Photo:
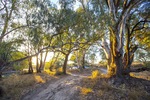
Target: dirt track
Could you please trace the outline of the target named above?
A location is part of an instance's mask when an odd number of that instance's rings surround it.
[[[34,90],[28,93],[24,96],[23,96],[21,100],[79,100],[78,96],[79,90],[80,81],[85,77],[87,77],[92,73],[85,71],[86,73],[79,74],[75,74],[67,75],[60,79],[55,80],[57,81],[49,82],[47,83],[41,86],[41,87]],[[100,68],[101,72],[106,73],[106,69]]]
[[[80,99],[76,96],[75,95],[79,92],[79,88],[78,85],[79,85],[81,80],[83,77],[87,77],[88,76],[79,75],[81,76],[75,75],[69,75],[61,79],[58,79],[58,80],[51,83],[47,83],[43,86],[34,90],[35,91],[32,91],[26,94],[21,100],[77,100]]]

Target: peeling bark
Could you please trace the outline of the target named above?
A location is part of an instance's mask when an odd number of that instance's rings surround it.
[[[122,1],[123,2],[121,15],[119,15],[118,8],[121,1],[120,0],[107,0],[108,5],[109,9],[109,13],[111,18],[111,23],[109,27],[110,37],[110,46],[108,46],[108,42],[107,44],[103,39],[103,44],[102,46],[105,53],[106,57],[108,61],[107,70],[109,75],[110,74],[112,76],[117,76],[115,77],[124,78],[122,77],[126,74],[129,74],[129,70],[134,57],[134,52],[136,51],[136,47],[131,48],[130,46],[129,48],[130,40],[130,34],[127,34],[127,42],[125,46],[126,46],[126,51],[124,54],[124,50],[125,38],[126,30],[127,24],[126,26],[127,21],[130,16],[130,13],[132,9],[140,3],[143,1],[141,0],[133,0],[127,1],[129,0]]]

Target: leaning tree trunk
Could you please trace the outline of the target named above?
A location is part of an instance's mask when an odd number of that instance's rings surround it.
[[[40,53],[40,64],[38,70],[38,72],[42,73],[41,72],[43,64],[43,60],[42,62],[43,58],[43,53]]]
[[[66,74],[66,69],[68,60],[69,54],[66,54],[65,56],[65,60],[63,66],[63,73]]]
[[[42,66],[42,70],[44,70],[45,65],[47,56],[48,54],[48,50],[47,50],[44,58]]]

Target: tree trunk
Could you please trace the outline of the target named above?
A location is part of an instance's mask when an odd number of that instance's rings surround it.
[[[2,77],[2,71],[0,71],[0,80]]]
[[[46,61],[47,56],[48,54],[48,50],[47,50],[45,55],[42,67],[42,69],[44,69]]]
[[[65,56],[65,60],[63,66],[63,73],[66,74],[66,70],[68,59],[69,54],[66,54]]]
[[[36,72],[39,73],[39,66],[38,55],[36,57]]]
[[[82,68],[85,69],[85,52],[82,57]]]
[[[31,74],[29,73],[33,73],[32,61],[32,57],[28,59],[29,65],[28,73]]]
[[[50,71],[53,71],[53,68],[58,59],[58,58],[60,54],[59,52],[55,58],[55,54],[57,53],[54,53],[51,63],[50,64],[50,68],[49,66]]]
[[[122,44],[123,45],[118,38],[119,38],[119,33],[116,32],[118,31],[113,28],[111,28],[110,31],[110,45],[109,47],[107,42],[103,41],[103,46],[106,57],[108,62],[107,69],[107,73],[111,76],[115,76],[121,78],[122,78],[123,74],[123,59],[122,61],[123,53],[123,48]]]
[[[43,65],[43,60],[42,62],[43,58],[43,53],[40,53],[40,64],[38,70],[41,74],[42,67]]]

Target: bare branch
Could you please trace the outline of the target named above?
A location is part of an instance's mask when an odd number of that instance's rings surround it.
[[[7,35],[12,32],[18,29],[25,27],[27,27],[27,25],[23,25],[25,26],[20,26],[13,29],[9,31],[4,34],[3,33],[0,37],[0,41]]]
[[[146,22],[150,22],[150,21],[144,20],[137,22],[132,29],[130,35],[132,35],[134,31],[140,30],[146,27],[144,27],[144,26]],[[136,27],[141,23],[143,23],[142,27],[138,28]]]

